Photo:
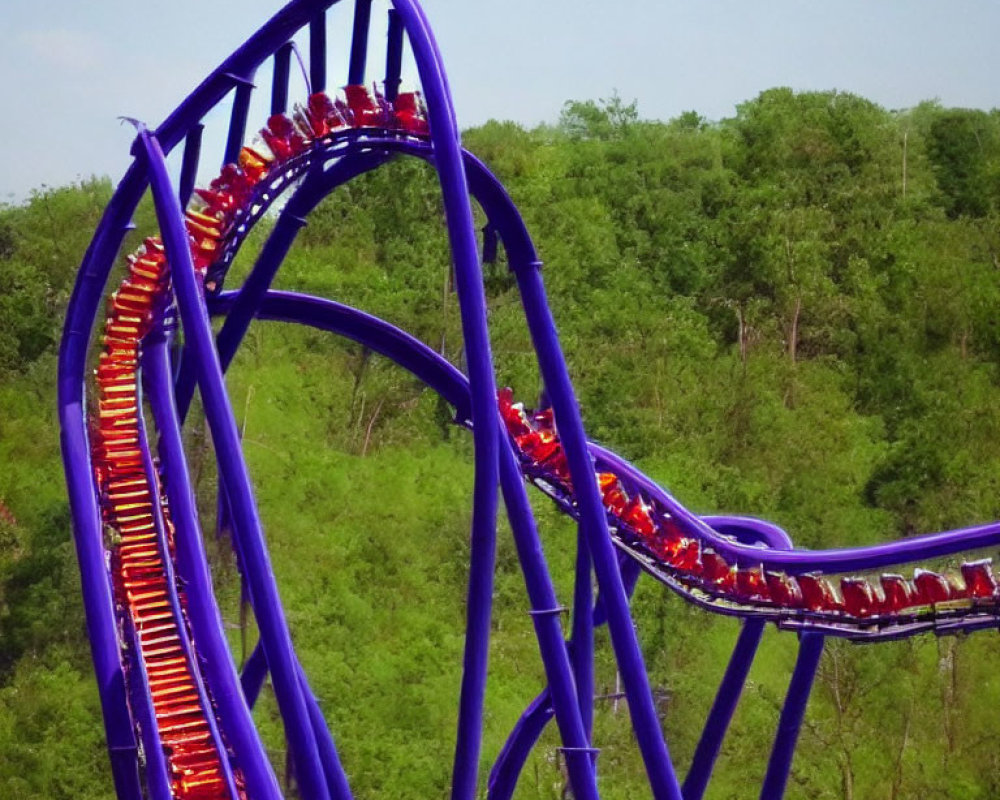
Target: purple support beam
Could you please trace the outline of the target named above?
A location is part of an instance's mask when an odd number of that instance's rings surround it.
[[[134,211],[147,184],[144,168],[138,161],[129,168],[112,197],[85,254],[70,299],[59,352],[58,404],[63,458],[72,515],[85,612],[105,726],[113,779],[119,800],[141,800],[137,744],[128,708],[122,666],[119,659],[117,628],[104,552],[102,526],[93,477],[84,398],[87,353],[94,321],[101,304],[108,275]],[[251,71],[292,35],[315,12],[316,2],[296,0],[277,13],[235,53],[225,60],[157,129],[157,139],[168,152],[232,89],[230,74]]]
[[[186,136],[183,154],[179,184],[179,200],[182,207],[186,207],[189,201],[195,185],[200,156],[201,143],[204,125],[198,124],[191,127]]]
[[[777,732],[760,795],[760,800],[780,800],[784,795],[799,733],[815,676],[824,647],[824,636],[817,634],[803,634],[800,639],[799,652],[780,717]]]
[[[693,758],[692,763],[683,785],[684,800],[701,800],[706,789],[722,744],[734,714],[763,633],[765,621],[757,619],[747,619],[743,624],[728,665],[718,690]]]
[[[87,348],[93,322],[93,311],[88,312],[86,299],[96,308],[106,276],[86,267],[89,260],[110,260],[117,251],[137,200],[122,192],[112,199],[85,257],[69,307],[59,357],[58,401],[61,430],[60,436],[71,511],[74,522],[74,537],[80,570],[84,609],[105,728],[114,784],[119,800],[142,800],[143,794],[139,776],[138,747],[128,705],[111,584],[106,563],[101,516],[99,511],[84,408],[83,376],[87,363]],[[133,173],[133,185],[143,186],[137,171]]]
[[[327,75],[326,70],[327,42],[326,15],[324,10],[319,13],[310,21],[309,30],[309,67],[311,92],[317,92],[326,91]]]
[[[475,463],[466,638],[451,797],[455,800],[474,800],[477,790],[482,731],[482,717],[487,673],[496,539],[497,491],[500,458],[495,386],[484,293],[478,259],[478,250],[458,129],[443,67],[434,39],[418,5],[410,0],[394,0],[394,5],[407,32],[428,105],[429,124],[449,235],[471,393]]]
[[[540,263],[512,264],[543,378],[552,403],[576,493],[581,519],[605,605],[612,644],[619,666],[636,736],[653,792],[657,800],[681,800],[680,790],[658,719],[642,655],[638,645],[597,485],[578,409],[541,279]]]
[[[274,54],[273,65],[272,88],[270,110],[271,115],[281,114],[286,112],[288,108],[288,96],[290,72],[290,66],[293,44],[289,42],[280,47]]]
[[[162,152],[154,136],[141,130],[138,141],[146,157],[153,196],[164,244],[170,264],[185,337],[196,360],[199,386],[220,466],[220,474],[232,504],[235,532],[240,541],[252,602],[271,671],[277,699],[293,754],[298,782],[304,795],[311,800],[328,800],[330,795],[319,761],[317,745],[297,676],[290,635],[275,585],[247,470],[212,335],[192,261],[181,209],[173,192]]]
[[[533,611],[532,615],[554,699],[556,714],[567,750],[567,761],[577,798],[596,797],[589,742],[578,707],[570,664],[562,636],[555,593],[550,581],[523,482],[508,445],[501,467],[501,483]],[[315,325],[353,338],[394,360],[421,377],[459,408],[464,405],[454,384],[468,391],[464,377],[433,351],[392,326],[358,311],[328,301],[281,292],[268,292],[259,313],[276,315],[280,318]],[[233,307],[234,291],[216,299],[212,305],[217,311]],[[259,667],[247,671],[253,682],[260,679]],[[516,770],[504,779],[512,786]],[[249,692],[256,691],[252,682],[246,685]]]
[[[532,701],[519,719],[505,743],[490,774],[487,792],[487,800],[509,800],[515,790],[517,779],[531,751],[553,714],[549,690],[547,687]]]
[[[319,754],[319,761],[333,800],[353,800],[347,777],[317,699],[313,693],[301,665],[296,657],[296,663],[300,687],[305,699],[311,725],[316,738]]]
[[[598,796],[590,742],[574,685],[572,668],[563,637],[559,616],[561,611],[545,563],[540,541],[522,477],[509,444],[502,448],[500,470],[501,486],[532,609],[531,614],[548,682],[552,704],[564,745],[567,768],[575,797],[579,800],[597,800]]]
[[[386,155],[365,152],[353,157],[345,157],[325,171],[313,170],[285,206],[243,286],[239,289],[236,301],[217,337],[217,348],[223,371],[227,370],[262,299],[300,231],[306,224],[306,217],[334,188],[365,172],[372,170],[386,161]],[[195,368],[190,358],[183,358],[177,381],[177,400],[180,419],[185,419],[194,392]]]
[[[388,16],[387,49],[384,88],[385,97],[388,102],[394,103],[397,97],[401,79],[403,46],[404,42],[404,31],[398,13],[393,9],[389,9]]]
[[[263,800],[281,800],[280,788],[258,735],[238,681],[236,670],[224,633],[222,618],[215,600],[207,558],[202,541],[197,509],[184,453],[180,427],[173,398],[173,384],[167,338],[161,335],[157,341],[147,340],[143,362],[152,413],[160,436],[159,447],[165,487],[176,532],[175,542],[178,571],[185,584],[188,598],[187,613],[200,655],[199,666],[212,690],[224,736],[234,749],[251,797]]]
[[[236,86],[227,138],[227,142],[224,154],[223,163],[236,163],[245,138],[250,102],[254,85],[249,77],[232,75],[232,79],[236,82]]]
[[[365,83],[365,75],[372,0],[355,0],[355,9],[348,76],[348,85],[359,85]]]
[[[252,709],[256,703],[265,681],[268,673],[266,658],[262,644],[258,642],[244,664],[240,677],[241,689],[248,705]]]
[[[151,500],[156,536],[156,543],[162,563],[167,597],[176,629],[177,643],[189,668],[200,706],[215,749],[221,755],[220,770],[232,800],[238,797],[231,767],[224,755],[227,751],[202,679],[186,622],[186,617],[178,590],[178,584],[167,538],[167,526],[161,498],[154,492]],[[150,487],[157,487],[156,468],[153,461],[145,428],[145,417],[140,413],[138,417],[139,445],[142,453],[147,482]],[[147,722],[141,728],[151,737],[156,753],[155,758],[147,752],[147,761],[154,764],[163,759],[163,749],[158,731]],[[142,682],[144,689],[149,685],[144,673]],[[170,783],[164,760],[164,778]],[[147,777],[150,768],[147,763]]]
[[[167,765],[159,736],[152,698],[149,691],[148,678],[141,654],[137,635],[130,619],[126,619],[123,624],[123,633],[129,652],[128,662],[129,682],[128,691],[132,710],[141,733],[144,761],[143,776],[149,800],[173,800]]]
[[[594,619],[591,562],[587,541],[582,526],[578,525],[571,642],[572,661],[578,701],[586,738],[590,741],[593,725],[594,683]]]

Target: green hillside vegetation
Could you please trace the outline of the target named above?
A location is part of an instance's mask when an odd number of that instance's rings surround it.
[[[798,93],[782,88],[766,91],[717,124],[690,112],[668,122],[647,121],[621,99],[567,103],[559,123],[530,130],[496,121],[465,132],[465,144],[499,175],[525,216],[545,263],[546,282],[589,434],[647,471],[695,511],[752,513],[778,522],[805,548],[855,545],[1000,519],[1000,114],[928,104],[893,112],[844,92]],[[367,350],[310,330],[257,323],[233,366],[229,384],[293,635],[360,799],[422,800],[447,796],[462,645],[472,474],[472,437],[452,424],[450,409],[408,375]],[[55,355],[63,314],[77,266],[112,189],[107,180],[37,192],[23,205],[0,208],[0,797],[95,800],[112,794],[83,617],[55,424]],[[965,638],[922,638],[874,647],[828,645],[796,758],[788,798],[991,798],[1000,796],[999,638],[985,633]],[[461,365],[462,341],[434,172],[422,163],[400,160],[333,193],[309,220],[278,279],[278,286],[322,294],[389,319]],[[739,626],[689,606],[643,578],[632,605],[672,755],[683,775]],[[543,678],[515,551],[505,532],[499,550],[484,765],[488,765]],[[707,797],[722,800],[756,797],[795,652],[794,636],[768,631]],[[498,379],[531,405],[541,389],[517,294],[502,252],[484,270]],[[255,641],[240,615],[238,578],[224,539],[215,537],[214,465],[205,426],[194,416],[188,449],[236,657]],[[610,800],[650,796],[623,703],[602,699],[595,722],[602,793]],[[575,526],[536,496],[547,556],[564,603],[570,601]],[[552,730],[526,766],[516,797],[547,800],[566,796]],[[268,697],[256,712],[282,776],[286,745]],[[598,693],[613,696],[617,679],[605,632],[598,635]],[[267,231],[256,231],[234,269],[242,275]],[[137,231],[151,232],[155,220],[143,206]]]

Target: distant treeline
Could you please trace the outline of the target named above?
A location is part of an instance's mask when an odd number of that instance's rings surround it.
[[[621,99],[567,103],[558,124],[529,129],[493,121],[465,133],[464,141],[504,182],[532,231],[589,435],[645,468],[693,510],[750,513],[777,521],[805,548],[851,545],[1000,519],[1000,112],[944,108],[935,102],[891,112],[855,95],[768,90],[719,123],[690,112],[668,122],[648,121]],[[450,770],[460,665],[471,480],[471,440],[451,423],[450,409],[406,374],[361,347],[310,331],[262,323],[252,328],[229,381],[291,627],[359,798],[443,798]],[[83,618],[55,425],[55,354],[66,302],[84,249],[111,193],[109,180],[37,192],[23,205],[0,208],[0,797],[96,800],[112,793]],[[1000,796],[999,639],[987,632],[959,640],[926,638],[868,648],[831,644],[823,660],[788,794],[789,798],[992,798]],[[334,192],[310,218],[278,279],[278,286],[323,294],[387,318],[462,365],[462,341],[435,173],[421,161],[399,160]],[[673,757],[683,775],[738,628],[687,605],[643,580],[633,606]],[[486,756],[492,760],[521,710],[544,684],[514,549],[505,534],[499,552]],[[711,799],[756,797],[794,655],[793,636],[769,632],[720,761]],[[484,270],[498,379],[531,405],[541,389],[515,286],[502,249]],[[215,524],[215,473],[208,435],[196,417],[189,429],[189,454],[237,662],[254,642],[252,623],[242,624],[236,570]],[[603,701],[595,722],[602,791],[609,800],[649,796],[622,702]],[[574,527],[539,498],[547,554],[564,601],[571,599]],[[565,784],[551,731],[524,770],[517,798],[561,798]],[[285,741],[267,698],[258,713],[278,771],[285,776]],[[605,640],[599,640],[598,693],[615,695],[615,669]],[[235,285],[267,234],[255,231],[233,269]],[[141,206],[130,248],[156,225],[150,208]]]

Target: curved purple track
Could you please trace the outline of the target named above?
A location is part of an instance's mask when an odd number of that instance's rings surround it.
[[[252,319],[308,324],[363,343],[411,371],[453,405],[457,421],[472,430],[475,457],[466,635],[451,791],[453,800],[474,800],[478,792],[496,541],[497,485],[501,488],[524,578],[548,685],[529,705],[491,770],[486,796],[498,800],[512,796],[522,766],[548,720],[555,719],[575,797],[598,799],[593,721],[593,627],[606,623],[653,797],[692,800],[702,797],[767,621],[798,632],[800,648],[760,797],[783,796],[805,707],[826,636],[875,641],[931,631],[946,633],[998,627],[997,587],[987,563],[964,563],[961,579],[918,570],[913,581],[891,575],[875,580],[846,575],[964,553],[1000,542],[1000,524],[983,525],[871,547],[824,551],[795,550],[784,530],[746,517],[698,517],[636,468],[587,441],[529,233],[505,189],[481,162],[462,149],[444,67],[426,19],[416,0],[392,0],[385,22],[388,47],[383,97],[373,102],[364,89],[372,1],[355,0],[345,104],[327,99],[326,11],[334,0],[292,0],[222,64],[155,130],[139,129],[132,165],[114,193],[81,266],[67,315],[59,361],[59,408],[64,458],[89,631],[116,790],[121,800],[277,799],[282,795],[250,713],[265,677],[270,675],[287,735],[299,791],[308,800],[349,799],[350,781],[292,646],[223,377]],[[429,160],[439,175],[462,321],[467,373],[461,372],[414,338],[382,321],[331,301],[271,290],[272,281],[312,208],[337,187],[401,154]],[[744,624],[682,787],[669,756],[629,610],[629,597],[643,569],[704,609],[741,618]],[[261,639],[242,676],[237,674],[214,598],[181,440],[182,423],[195,390],[200,394],[219,462],[222,499],[233,523],[234,545]],[[505,246],[552,409],[533,414],[497,395],[471,200],[476,199]],[[557,599],[526,493],[526,480],[545,492],[580,525],[572,635],[564,640]],[[93,330],[130,217],[148,188],[162,233],[134,258],[105,323],[96,401],[87,399]],[[191,206],[204,118],[232,95],[225,161],[235,163]],[[290,193],[252,270],[240,289],[221,291],[227,269],[247,232],[285,191]],[[265,156],[243,147],[255,71],[269,59],[274,65]],[[308,29],[310,102],[292,115],[287,113],[291,36]],[[409,45],[427,106],[398,91],[401,59]],[[180,181],[175,187],[165,157],[184,142]],[[185,342],[180,363],[171,354],[178,326]],[[141,409],[148,407],[158,439],[146,433]],[[217,337],[209,324],[209,313],[226,316]],[[841,575],[840,597],[827,576]]]

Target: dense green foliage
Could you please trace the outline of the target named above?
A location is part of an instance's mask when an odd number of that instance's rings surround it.
[[[692,112],[666,123],[646,121],[620,100],[568,103],[558,125],[530,130],[495,121],[466,133],[466,145],[499,174],[523,212],[546,264],[545,278],[589,434],[649,471],[693,509],[758,514],[784,525],[803,547],[851,545],[1000,518],[1000,228],[1000,114],[927,105],[890,113],[857,96],[773,89],[739,107],[736,117],[712,124]],[[264,323],[252,328],[229,381],[293,633],[360,798],[443,798],[450,770],[461,647],[471,479],[471,442],[440,401],[392,365],[348,342]],[[111,188],[104,181],[36,193],[26,204],[0,210],[0,797],[102,799],[111,792],[86,641],[54,422],[55,347],[72,276]],[[832,644],[824,657],[788,793],[792,798],[986,798],[1000,796],[998,640],[985,633],[965,639],[921,639],[869,648]],[[389,319],[461,364],[461,334],[433,170],[419,162],[398,161],[335,192],[313,215],[279,276],[279,285],[334,297]],[[650,581],[642,581],[633,606],[672,754],[683,774],[737,631],[736,624],[687,606]],[[544,684],[515,552],[501,537],[485,755],[492,760],[519,712]],[[769,631],[720,761],[711,798],[755,797],[796,647],[792,636]],[[530,404],[540,388],[519,301],[502,253],[484,268],[499,378]],[[608,799],[649,796],[623,706],[606,699],[596,718],[602,789]],[[563,601],[569,600],[575,531],[546,502],[537,501],[547,552]],[[518,798],[559,798],[564,786],[551,730],[525,769]],[[224,541],[210,536],[217,581],[238,658],[254,635],[240,626],[237,577]],[[190,456],[208,532],[213,529],[215,475],[208,436],[197,420],[190,429]],[[267,698],[257,714],[280,767],[285,743]],[[598,692],[613,695],[616,675],[606,640],[599,638]],[[265,232],[259,230],[236,265],[244,271]]]

